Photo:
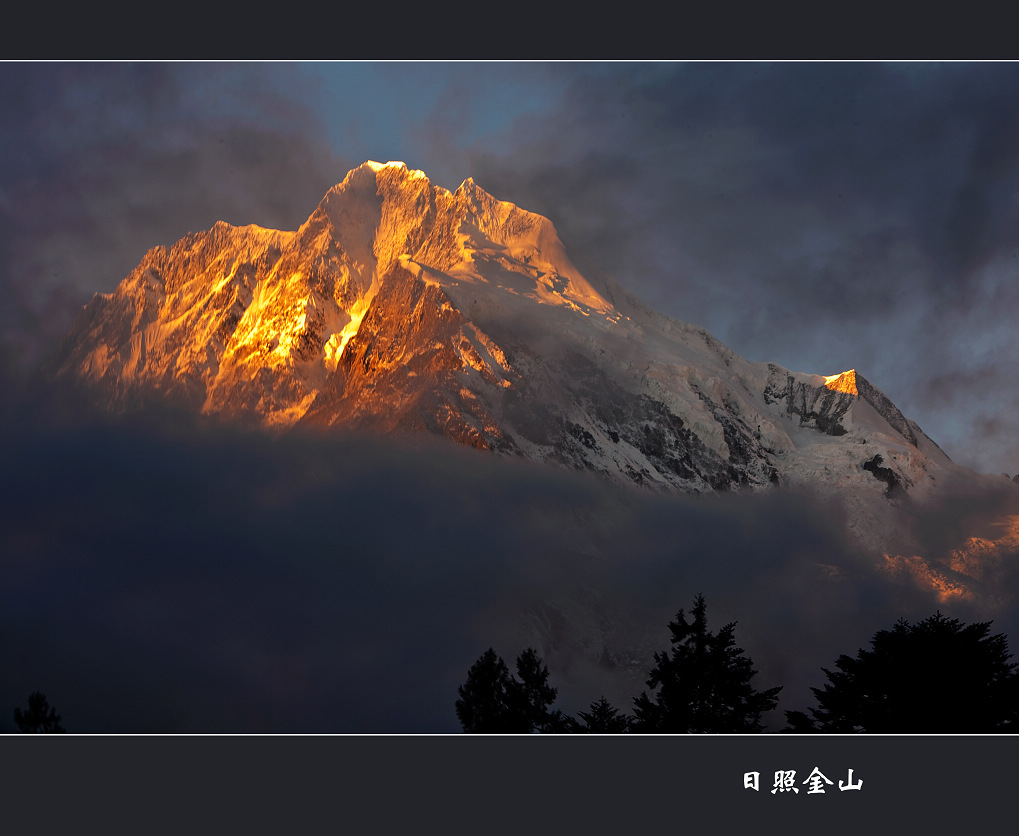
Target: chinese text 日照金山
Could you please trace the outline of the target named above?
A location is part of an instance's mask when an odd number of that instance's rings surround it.
[[[835,783],[826,776],[815,766],[806,779],[798,782],[796,770],[781,770],[775,771],[771,794],[788,793],[798,794],[803,786],[807,794],[824,794],[827,787],[834,787]],[[838,780],[838,791],[861,791],[864,782],[859,778],[854,781],[853,769],[849,768],[846,780]],[[760,791],[760,772],[744,772],[744,788]]]

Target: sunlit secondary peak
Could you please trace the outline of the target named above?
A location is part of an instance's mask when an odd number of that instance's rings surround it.
[[[859,394],[857,387],[855,370],[851,370],[838,374],[824,377],[825,387],[831,390],[855,395]]]

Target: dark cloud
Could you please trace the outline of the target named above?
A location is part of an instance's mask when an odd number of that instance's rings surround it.
[[[785,685],[783,708],[803,707],[824,666],[901,617],[923,618],[939,606],[930,595],[879,574],[873,557],[848,547],[839,505],[785,492],[710,498],[670,497],[612,487],[595,478],[502,460],[447,445],[391,443],[371,438],[272,436],[192,423],[167,415],[53,425],[23,406],[6,414],[0,449],[0,561],[4,579],[0,600],[4,674],[0,708],[9,713],[34,689],[44,690],[76,731],[429,732],[458,730],[452,703],[469,666],[490,644],[506,659],[533,643],[548,662],[564,708],[579,711],[603,693],[624,709],[639,691],[652,653],[668,646],[667,621],[704,592],[712,626],[738,620],[737,637],[760,670],[759,686]],[[926,517],[930,547],[942,548],[991,508],[989,494],[956,504],[967,525],[950,525],[951,508]],[[1012,594],[1019,588],[1010,575],[997,593]]]

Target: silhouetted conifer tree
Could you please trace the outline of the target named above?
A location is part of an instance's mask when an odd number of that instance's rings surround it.
[[[456,703],[456,712],[465,733],[501,733],[568,732],[574,723],[559,711],[550,710],[558,692],[548,684],[549,672],[534,649],[529,647],[518,656],[516,664],[518,678],[512,676],[503,660],[490,648],[470,667],[466,682],[458,688],[459,697]]]
[[[762,714],[775,708],[781,686],[758,692],[750,683],[756,674],[751,659],[743,655],[743,649],[735,646],[734,631],[735,623],[728,624],[714,634],[707,629],[705,600],[701,594],[695,598],[691,621],[687,622],[682,608],[670,625],[672,650],[655,654],[655,664],[646,683],[654,695],[645,692],[635,699],[633,731],[669,733],[743,733],[764,731],[760,719]]]
[[[520,714],[528,719],[532,730],[543,732],[557,732],[568,731],[569,723],[558,710],[554,711],[548,710],[557,697],[557,689],[551,687],[548,682],[549,672],[534,648],[527,648],[518,656],[516,665],[519,682],[516,692]]]
[[[822,668],[829,681],[823,689],[811,688],[819,705],[806,712],[786,712],[790,732],[876,733],[967,733],[1016,732],[1019,722],[1019,679],[1004,634],[990,635],[990,622],[966,624],[938,613],[913,625],[901,618],[891,630],[879,630],[871,640],[871,650],[860,649],[855,659],[843,654],[837,659],[835,672]]]
[[[586,733],[595,733],[616,734],[629,732],[630,726],[630,718],[622,714],[602,696],[596,701],[591,703],[589,712],[579,712],[579,716],[584,723],[578,725],[576,731]]]
[[[15,707],[14,714],[14,720],[20,733],[65,733],[65,729],[60,724],[61,718],[49,704],[44,694],[34,691],[29,698],[29,706],[27,712]]]
[[[459,698],[456,702],[456,712],[464,731],[475,733],[528,731],[521,727],[514,728],[514,718],[509,695],[513,686],[511,677],[505,663],[490,647],[470,668],[465,683],[458,687]]]

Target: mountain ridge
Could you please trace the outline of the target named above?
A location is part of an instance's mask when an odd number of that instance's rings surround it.
[[[96,294],[79,315],[56,357],[55,374],[87,381],[117,410],[143,398],[167,398],[223,420],[255,420],[276,431],[295,426],[438,434],[462,444],[600,474],[654,489],[709,492],[791,483],[883,496],[889,479],[876,474],[875,456],[908,495],[924,496],[945,473],[958,470],[941,449],[856,369],[826,377],[744,360],[703,329],[657,314],[609,279],[592,282],[574,265],[550,220],[492,196],[469,178],[451,193],[402,163],[365,162],[328,191],[297,231],[218,223],[170,246],[152,248],[112,294]]]

